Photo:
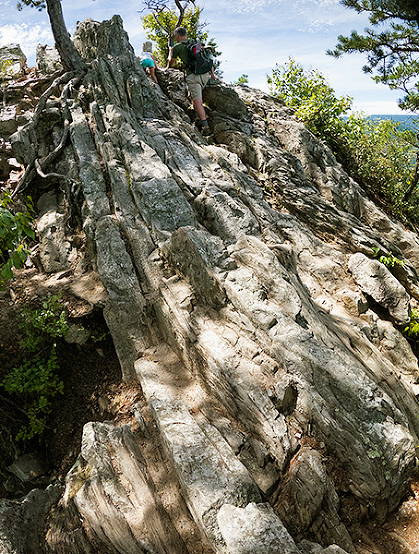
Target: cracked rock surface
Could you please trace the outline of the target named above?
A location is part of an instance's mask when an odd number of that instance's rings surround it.
[[[78,253],[71,245],[71,219],[59,193],[44,199],[38,225],[44,270],[81,269],[86,255],[103,287],[103,313],[113,339],[125,381],[141,389],[150,418],[145,420],[136,406],[137,428],[93,421],[85,426],[80,457],[66,478],[65,489],[36,552],[75,553],[184,553],[211,552],[236,554],[259,553],[353,553],[357,550],[342,510],[342,498],[350,499],[365,516],[383,521],[404,499],[415,468],[419,429],[419,410],[415,391],[419,376],[416,356],[400,331],[419,298],[416,268],[419,261],[419,238],[381,212],[337,163],[331,151],[308,132],[281,102],[257,90],[214,83],[204,91],[213,138],[208,143],[189,121],[184,83],[178,71],[159,70],[159,87],[147,79],[117,16],[100,24],[89,19],[79,25],[73,40],[90,65],[81,87],[69,98],[70,139],[56,171],[70,175],[79,186],[76,200],[89,249]],[[153,461],[145,445],[153,427],[160,455],[178,489],[179,520],[171,515],[170,503],[161,501],[154,482]],[[395,276],[373,257],[373,247],[405,259],[402,276]],[[23,164],[33,128],[30,123],[19,127],[10,139]],[[0,516],[0,543],[6,553],[19,552],[14,529]],[[192,547],[178,524],[181,518],[197,538]],[[0,114],[5,122],[10,106]],[[2,504],[0,513],[12,509]]]

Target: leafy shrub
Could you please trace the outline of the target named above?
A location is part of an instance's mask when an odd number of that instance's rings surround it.
[[[403,331],[406,336],[416,341],[419,337],[419,310],[415,309],[413,309],[410,315],[410,320],[409,324],[405,327]]]
[[[47,423],[47,418],[51,411],[52,399],[58,394],[63,394],[63,384],[57,374],[59,368],[56,339],[65,335],[69,329],[64,309],[58,295],[43,298],[41,308],[34,310],[26,309],[22,310],[20,328],[24,330],[25,335],[20,344],[25,354],[26,361],[19,366],[14,368],[6,375],[1,384],[5,391],[20,405],[22,410],[27,415],[27,423],[23,425],[16,436],[16,440],[28,440],[43,433]]]
[[[35,235],[31,225],[34,210],[32,200],[28,196],[27,210],[22,212],[19,211],[15,213],[9,209],[13,206],[13,201],[9,192],[5,192],[0,198],[0,290],[5,287],[5,282],[13,278],[13,268],[17,269],[21,267],[28,256],[28,252],[26,243],[27,239],[34,239]]]
[[[233,85],[246,85],[249,83],[248,74],[242,74],[237,80],[231,83]]]
[[[333,89],[326,81],[324,77],[318,70],[312,69],[305,71],[302,66],[290,58],[286,64],[274,68],[272,74],[267,79],[271,94],[285,101],[287,105],[295,110],[296,115],[315,135],[329,143],[333,136],[341,134],[343,126],[342,116],[346,115],[352,106],[352,98],[348,96],[337,98]]]
[[[271,94],[282,99],[295,110],[296,116],[318,137],[327,143],[347,172],[378,200],[384,200],[396,216],[406,223],[411,219],[419,222],[419,195],[417,190],[408,202],[403,197],[413,176],[417,146],[417,129],[409,130],[391,120],[370,120],[361,113],[349,114],[352,107],[352,98],[348,96],[337,97],[334,90],[321,73],[314,69],[304,70],[301,65],[290,59],[286,64],[276,67],[268,78]]]
[[[383,265],[390,269],[398,266],[399,267],[403,267],[405,263],[404,261],[400,259],[395,256],[390,251],[388,255],[380,255],[380,249],[376,247],[372,248],[374,256],[374,257],[378,259]]]

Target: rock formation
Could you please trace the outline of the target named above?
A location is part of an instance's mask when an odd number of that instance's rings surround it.
[[[383,521],[403,500],[415,470],[419,428],[417,359],[402,331],[419,299],[417,268],[419,261],[419,238],[382,212],[340,166],[330,150],[299,123],[282,102],[252,88],[214,83],[204,91],[213,137],[205,141],[191,123],[182,73],[172,70],[158,71],[159,87],[146,77],[117,16],[102,23],[87,20],[79,25],[73,40],[90,67],[81,84],[69,89],[65,103],[51,97],[34,123],[32,105],[17,115],[13,95],[6,96],[0,119],[2,136],[13,148],[13,157],[26,166],[57,148],[66,119],[70,137],[63,152],[31,187],[57,186],[39,197],[37,226],[43,270],[50,273],[69,271],[74,275],[74,289],[92,303],[102,307],[121,365],[124,380],[141,389],[144,399],[133,407],[137,426],[93,422],[85,425],[80,456],[68,476],[58,504],[56,489],[33,493],[22,501],[0,501],[0,545],[5,553],[231,553],[355,553],[349,504],[365,517]],[[39,505],[37,526],[31,537],[18,533],[13,518],[24,521],[33,502]],[[396,277],[373,256],[373,247],[405,260]],[[99,276],[101,293],[79,286],[88,275]],[[160,495],[158,481],[162,470],[173,491]],[[79,249],[73,235],[81,224],[86,247]]]

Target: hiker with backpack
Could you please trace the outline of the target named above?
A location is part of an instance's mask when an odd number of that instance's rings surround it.
[[[201,127],[201,131],[204,136],[211,134],[203,104],[202,91],[211,77],[215,79],[212,55],[210,51],[202,45],[199,41],[192,39],[188,39],[185,27],[177,27],[174,32],[175,45],[169,48],[168,65],[172,68],[176,62],[176,58],[180,58],[186,69],[186,84],[190,95],[192,99],[194,109],[199,119]]]

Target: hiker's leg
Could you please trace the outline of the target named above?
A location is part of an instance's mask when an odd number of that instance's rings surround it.
[[[195,101],[194,104],[194,108],[196,112],[202,121],[206,121],[206,114],[205,110],[203,106],[203,90],[208,82],[210,76],[209,72],[205,74],[195,76],[196,81],[196,85],[199,91],[199,96],[193,97]]]
[[[155,67],[151,67],[149,68],[150,70],[150,74],[152,79],[157,83],[158,83],[155,73]]]
[[[194,109],[200,120],[206,120],[206,115],[202,99],[202,87],[200,81],[200,76],[193,74],[189,74],[186,78],[186,83],[190,96],[191,96]]]
[[[206,119],[206,113],[203,105],[203,101],[202,98],[198,98],[200,99],[193,100],[193,106],[196,113],[201,121],[205,121]]]
[[[146,74],[150,74],[150,75],[156,83],[158,81],[157,80],[155,76],[155,65],[154,61],[148,58],[147,58],[143,60],[142,59],[141,64]]]
[[[190,94],[192,98],[194,110],[198,117],[201,123],[201,130],[202,134],[206,135],[210,134],[210,131],[206,117],[206,113],[203,105],[202,92],[203,87],[205,86],[206,81],[205,79],[203,83],[202,75],[197,75],[191,74],[186,77],[186,83]]]

